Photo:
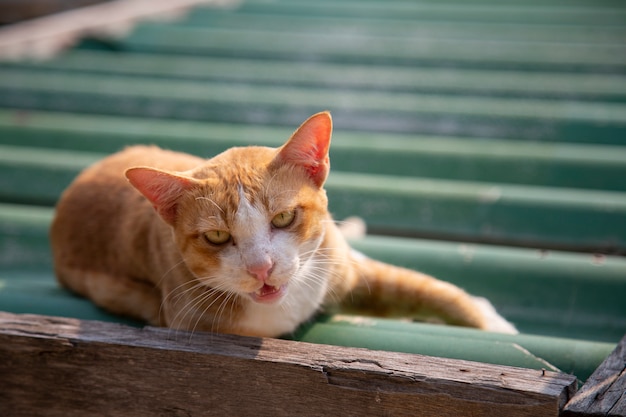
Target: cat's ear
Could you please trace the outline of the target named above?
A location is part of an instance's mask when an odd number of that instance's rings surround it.
[[[332,120],[329,112],[322,112],[312,116],[308,119],[296,130],[288,141],[279,149],[278,158],[283,162],[294,164],[303,167],[313,182],[319,187],[323,185],[327,177],[330,168],[329,155],[329,149],[332,132]]]
[[[174,225],[176,218],[178,200],[183,193],[193,187],[196,182],[191,178],[186,177],[152,168],[144,167],[137,167],[126,170],[125,175],[129,182],[151,202],[158,213],[168,224]]]

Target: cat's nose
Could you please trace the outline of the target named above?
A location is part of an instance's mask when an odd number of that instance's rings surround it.
[[[251,265],[247,267],[247,272],[252,276],[262,282],[266,282],[271,274],[272,270],[273,270],[274,264],[270,258],[261,262]]]

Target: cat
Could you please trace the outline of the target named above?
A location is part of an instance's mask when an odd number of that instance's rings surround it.
[[[351,249],[327,209],[327,197],[323,186],[329,172],[329,151],[332,129],[331,113],[323,112],[312,116],[299,127],[284,145],[276,149],[264,147],[234,147],[208,160],[151,146],[133,146],[107,157],[84,170],[63,193],[57,205],[50,233],[56,276],[61,284],[112,312],[137,318],[154,325],[194,331],[199,330],[262,337],[274,337],[290,333],[321,310],[390,317],[423,318],[433,316],[446,323],[515,334],[515,327],[497,314],[489,302],[471,296],[460,288],[421,273],[375,261]]]

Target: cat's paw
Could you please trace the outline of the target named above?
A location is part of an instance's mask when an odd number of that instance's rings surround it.
[[[493,332],[511,334],[517,334],[519,333],[515,326],[499,315],[493,305],[486,298],[480,297],[472,297],[474,301],[481,311],[487,320],[487,326],[484,330]]]
[[[360,217],[352,216],[354,217],[349,217],[338,223],[338,227],[344,238],[349,239],[357,239],[365,237],[366,233],[366,224],[364,220]]]

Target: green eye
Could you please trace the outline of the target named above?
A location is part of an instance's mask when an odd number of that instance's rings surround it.
[[[271,224],[276,228],[286,228],[292,224],[295,218],[295,210],[291,210],[289,211],[282,212],[273,217]]]
[[[215,245],[219,245],[227,243],[231,238],[231,234],[225,231],[215,230],[205,232],[204,236],[206,240],[210,243]]]

